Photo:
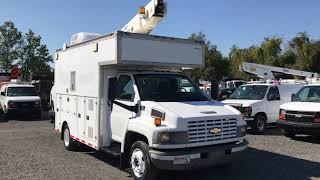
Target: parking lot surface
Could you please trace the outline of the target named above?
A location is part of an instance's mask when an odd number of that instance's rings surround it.
[[[132,179],[129,173],[120,170],[116,167],[117,163],[113,158],[104,156],[100,153],[87,148],[82,148],[80,152],[70,152],[65,150],[58,134],[54,131],[53,124],[50,124],[48,120],[37,121],[29,120],[11,120],[8,122],[0,122],[0,179],[110,179],[125,180]],[[320,179],[320,140],[314,137],[304,136],[298,137],[294,140],[283,137],[277,128],[268,129],[267,135],[248,135],[250,146],[243,154],[243,155],[230,166],[226,168],[209,168],[198,171],[178,172],[171,172],[165,171],[160,174],[160,179],[172,180],[181,179],[188,180],[194,179],[199,180],[228,179],[232,180],[239,179],[314,179]]]

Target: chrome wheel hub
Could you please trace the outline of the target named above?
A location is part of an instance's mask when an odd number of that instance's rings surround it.
[[[136,149],[132,152],[131,159],[131,167],[133,172],[136,177],[142,177],[144,173],[145,169],[145,159],[143,153],[140,149]]]

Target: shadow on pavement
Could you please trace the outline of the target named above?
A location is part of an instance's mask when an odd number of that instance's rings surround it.
[[[8,117],[4,117],[6,116],[2,113],[0,115],[0,123],[4,122],[13,121],[11,120],[18,121],[48,121],[46,120],[50,119],[48,112],[44,111],[43,111],[41,115],[41,118],[36,118],[29,114],[30,115],[20,115],[12,114]]]
[[[305,142],[316,144],[320,144],[320,136],[296,136],[293,140]]]
[[[178,172],[163,172],[159,179],[174,180],[178,179],[191,180],[195,179],[198,180],[203,180],[222,179],[226,180],[245,179],[250,179],[254,180],[259,179],[280,179],[284,180],[301,179],[310,179],[313,177],[320,178],[320,163],[310,161],[265,151],[260,150],[253,148],[249,148],[239,159],[234,161],[234,162],[231,166],[224,169],[214,167],[198,171]]]
[[[257,179],[262,180],[279,179],[284,180],[320,178],[320,163],[296,158],[288,156],[265,151],[252,148],[248,148],[239,159],[234,160],[232,165],[228,167],[223,168],[219,167],[213,167],[205,169],[200,170],[188,171],[161,171],[161,174],[159,175],[159,179],[172,180],[182,179],[185,180],[209,180],[216,179],[233,180],[238,179],[255,180]],[[114,167],[119,168],[119,161],[115,158],[96,151],[86,153]],[[130,177],[130,174],[127,175]]]

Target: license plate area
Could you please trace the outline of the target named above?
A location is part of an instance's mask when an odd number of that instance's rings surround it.
[[[174,159],[173,164],[177,165],[182,164],[190,164],[191,157],[189,156],[178,156],[174,157]]]

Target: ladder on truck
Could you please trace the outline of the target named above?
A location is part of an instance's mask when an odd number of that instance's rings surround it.
[[[273,74],[274,72],[297,76],[304,77],[308,83],[311,83],[320,80],[319,75],[318,73],[303,71],[291,69],[265,65],[257,64],[253,63],[243,62],[242,65],[239,66],[239,70],[242,72],[248,73],[257,76],[263,80],[268,80],[268,79],[272,80],[276,79]]]

